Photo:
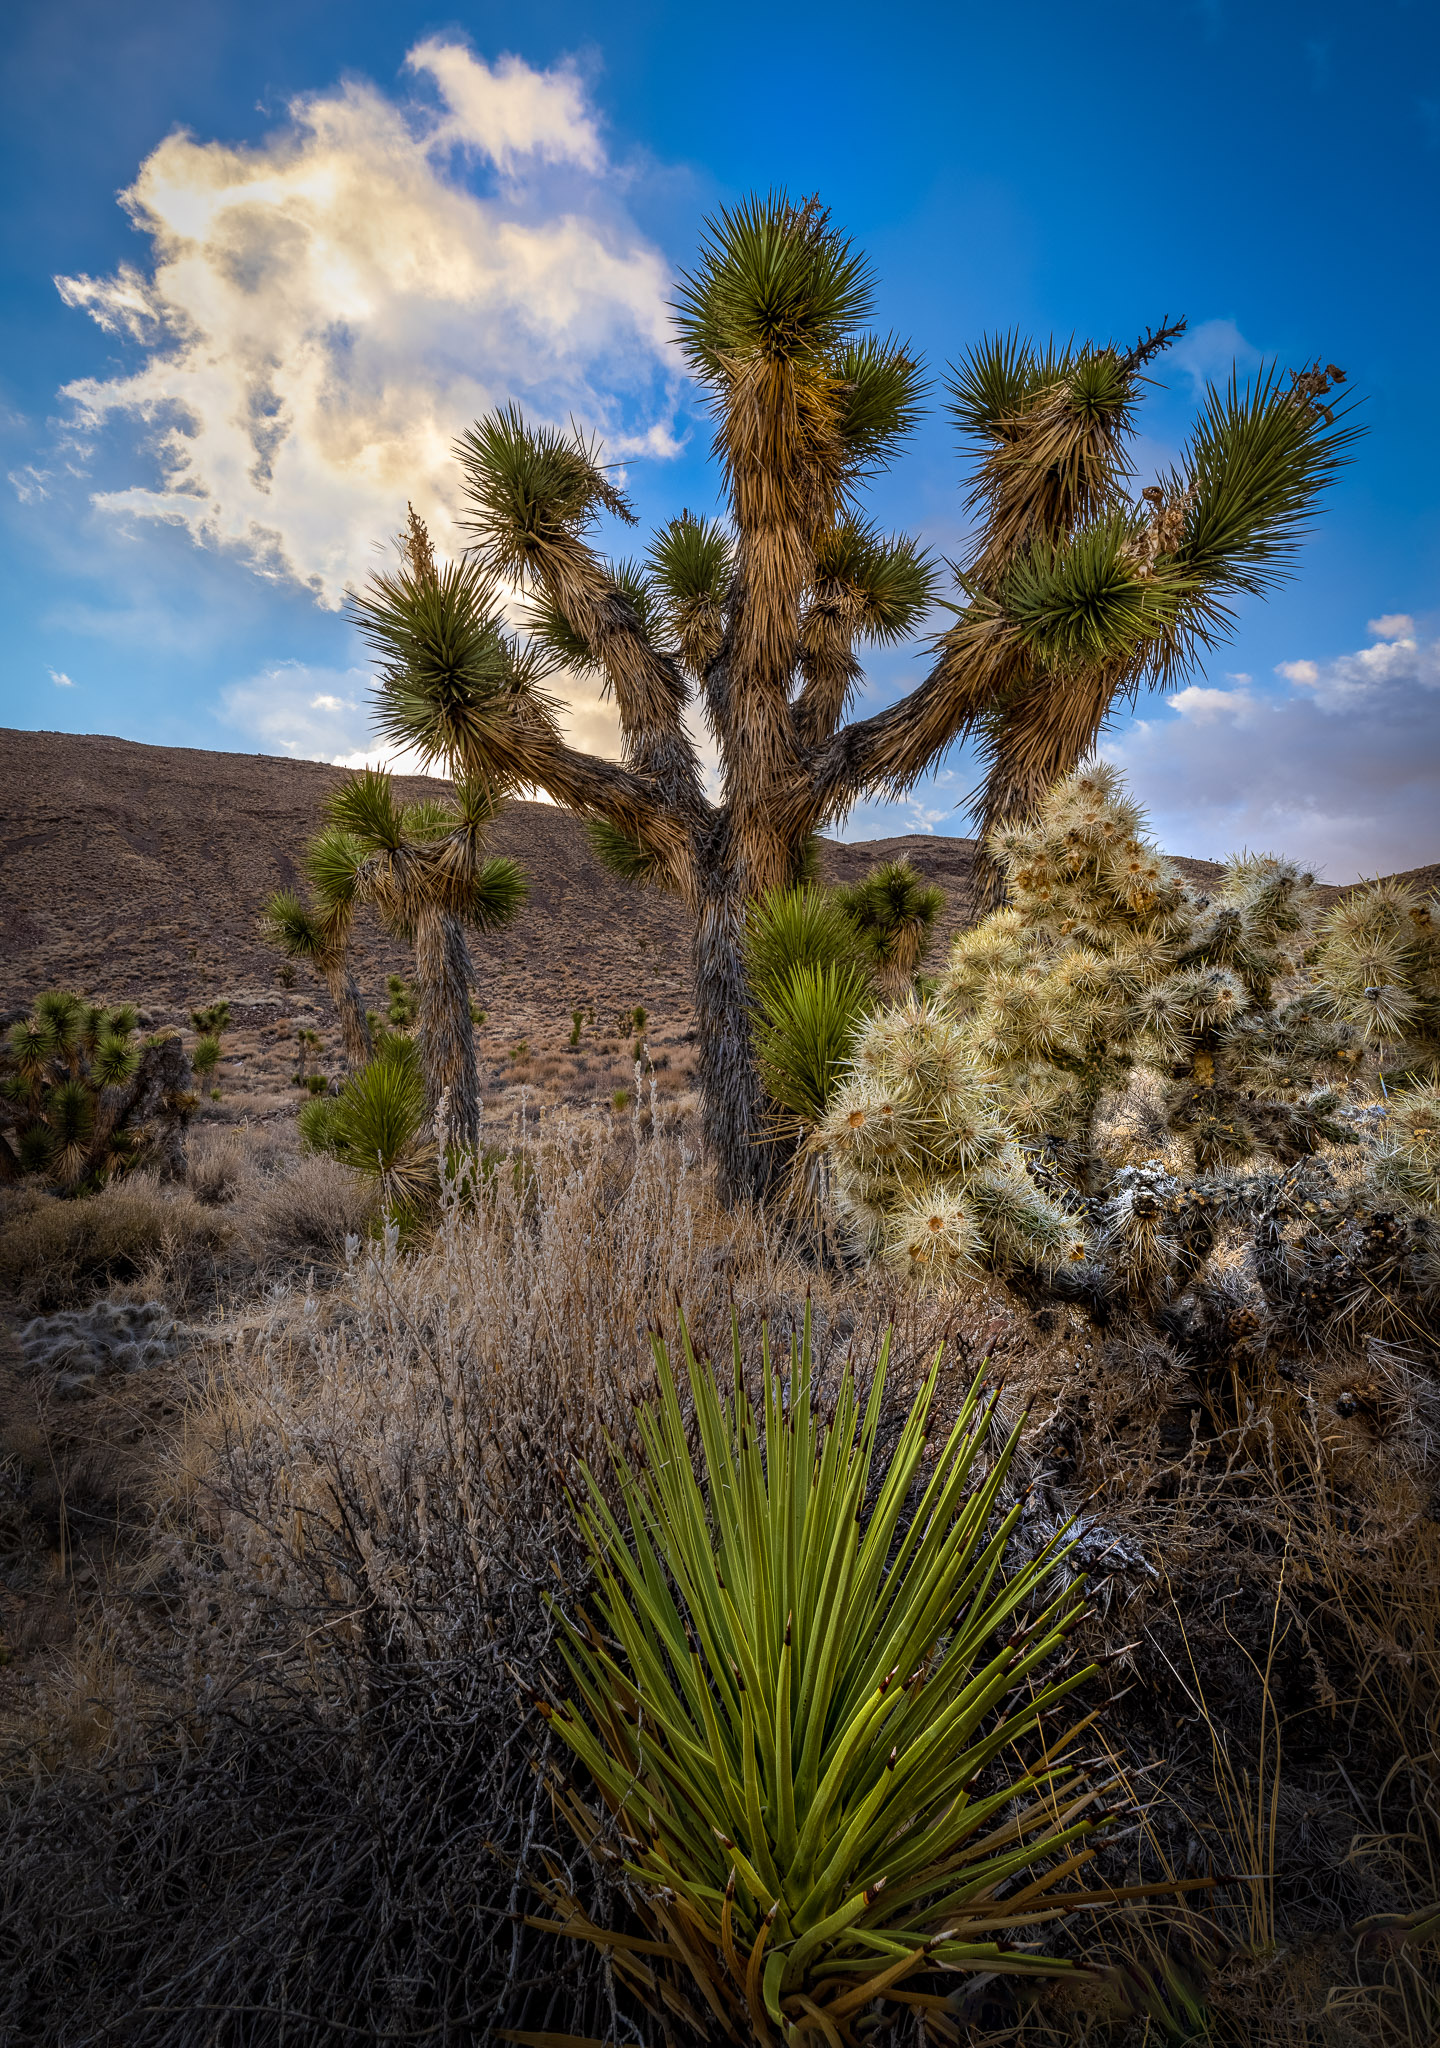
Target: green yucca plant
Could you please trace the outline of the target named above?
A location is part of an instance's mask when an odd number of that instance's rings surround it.
[[[641,1467],[617,1461],[622,1520],[593,1476],[577,1510],[593,1574],[592,1616],[567,1624],[563,1651],[579,1697],[539,1709],[583,1766],[609,1817],[595,1815],[577,1789],[561,1794],[581,1838],[621,1860],[633,1901],[655,1938],[642,1942],[594,1925],[557,1885],[549,1895],[560,1916],[543,1924],[612,1949],[617,1969],[644,1998],[675,2000],[685,1974],[731,2040],[851,2043],[882,1996],[922,2009],[945,2000],[911,1982],[920,1973],[980,1969],[1053,1975],[1068,1966],[1012,1944],[1018,1936],[1108,1894],[1065,1885],[1089,1859],[1097,1790],[1068,1758],[1093,1715],[1067,1725],[1055,1710],[1090,1674],[1055,1661],[1085,1611],[1079,1583],[1060,1584],[1063,1539],[1013,1571],[1005,1556],[1021,1507],[1000,1508],[1021,1425],[989,1455],[997,1399],[977,1376],[944,1443],[927,1445],[939,1354],[884,1471],[872,1475],[887,1372],[883,1355],[864,1404],[847,1367],[828,1426],[816,1410],[808,1317],[783,1377],[764,1348],[762,1412],[746,1397],[737,1329],[732,1398],[724,1400],[682,1331],[703,1475],[696,1478],[681,1398],[665,1345],[655,1340],[660,1401],[640,1412]]]
[[[399,1035],[383,1034],[373,1060],[349,1078],[337,1099],[315,1095],[301,1107],[298,1120],[302,1141],[308,1150],[326,1152],[377,1183],[383,1205],[404,1217],[422,1207],[438,1188],[437,1148],[426,1132],[427,1110],[424,1079],[415,1042]]]
[[[842,962],[797,965],[766,987],[757,1030],[757,1050],[765,1086],[786,1125],[807,1133],[819,1123],[847,1067],[873,992],[861,968]]]

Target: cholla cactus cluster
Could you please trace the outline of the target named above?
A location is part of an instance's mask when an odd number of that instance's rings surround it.
[[[138,1015],[133,1008],[87,1004],[73,994],[53,990],[38,997],[30,1015],[14,1022],[0,1057],[0,1179],[34,1174],[64,1194],[83,1192],[142,1160],[163,1170],[179,1168],[181,1135],[195,1103],[190,1066],[178,1037],[171,1035],[137,1042]]]
[[[1337,1013],[1399,1069],[1414,1068],[1432,1081],[1440,1079],[1440,904],[1424,899],[1398,879],[1389,879],[1349,893],[1328,915],[1314,962]]]
[[[983,1266],[1007,1270],[1020,1266],[1048,1269],[1085,1258],[1085,1241],[1073,1215],[1032,1180],[999,1087],[978,1064],[960,1023],[940,1006],[911,998],[872,1017],[857,1042],[851,1077],[839,1088],[816,1137],[831,1162],[833,1194],[846,1225],[865,1248],[923,1284],[935,1284]]]
[[[939,990],[946,1011],[964,1022],[976,1058],[999,1076],[1022,1135],[1058,1142],[1072,1178],[1085,1185],[1095,1119],[1103,1097],[1125,1084],[1137,1063],[1159,1070],[1168,1080],[1166,1110],[1171,1129],[1189,1139],[1198,1169],[1209,1172],[1263,1150],[1288,1161],[1343,1133],[1333,1120],[1339,1101],[1327,1083],[1357,1056],[1352,1031],[1307,993],[1277,1006],[1274,986],[1295,969],[1316,913],[1314,879],[1286,860],[1246,855],[1229,864],[1213,897],[1195,892],[1146,837],[1141,810],[1123,793],[1114,770],[1100,763],[1057,785],[1032,824],[1001,834],[997,849],[1010,877],[1012,904],[957,940]]]
[[[1342,1117],[1342,1082],[1359,1071],[1370,1038],[1414,1052],[1433,1025],[1431,926],[1424,909],[1388,884],[1346,899],[1322,926],[1313,878],[1285,859],[1246,855],[1231,862],[1211,895],[1197,891],[1147,839],[1142,815],[1109,767],[1094,764],[1055,787],[1032,824],[1004,832],[995,847],[1010,877],[1011,902],[957,939],[930,1001],[911,998],[872,1017],[816,1137],[828,1160],[834,1202],[858,1245],[929,1282],[983,1267],[1012,1275],[1080,1268],[1079,1280],[1142,1298],[1168,1299],[1206,1264],[1220,1224],[1253,1206],[1233,1171],[1242,1163],[1263,1182],[1332,1144],[1355,1142],[1355,1122]],[[1440,1204],[1440,1089],[1413,1087],[1393,1100],[1368,1171],[1356,1184],[1360,1206],[1424,1210]],[[1142,1066],[1162,1077],[1160,1108],[1171,1140],[1183,1140],[1203,1181],[1185,1185],[1155,1163],[1165,1187],[1117,1174],[1096,1155],[1096,1117]]]

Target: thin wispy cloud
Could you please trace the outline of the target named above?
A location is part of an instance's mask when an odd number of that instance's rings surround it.
[[[576,420],[605,434],[611,456],[670,450],[676,384],[668,351],[667,268],[630,217],[581,81],[571,69],[536,70],[514,57],[487,66],[460,42],[428,38],[406,60],[418,95],[401,101],[361,81],[292,101],[285,124],[257,148],[234,148],[175,132],[148,157],[122,202],[150,244],[149,261],[108,275],[58,278],[60,294],[141,357],[133,370],[66,386],[75,432],[94,437],[133,422],[151,476],[95,498],[113,516],[180,523],[201,543],[235,549],[262,575],[304,584],[333,608],[413,501],[453,543],[454,435],[476,415],[513,396],[542,418]],[[41,490],[44,477],[24,472],[16,488]]]
[[[69,675],[51,668],[48,672],[54,686],[64,688],[74,688],[75,684]]]

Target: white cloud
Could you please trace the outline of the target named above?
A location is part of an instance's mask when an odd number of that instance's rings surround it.
[[[503,172],[510,173],[528,156],[555,163],[574,163],[596,174],[604,170],[605,156],[581,82],[568,68],[538,74],[514,56],[502,56],[492,68],[476,62],[465,48],[434,36],[417,45],[406,57],[407,69],[433,77],[451,114],[438,133],[486,156]]]
[[[1245,845],[1284,852],[1321,867],[1333,882],[1440,860],[1440,640],[1423,641],[1411,633],[1324,661],[1303,658],[1277,666],[1287,690],[1244,684],[1230,690],[1192,685],[1104,745],[1102,752],[1123,769],[1136,796],[1147,805],[1159,841],[1174,852],[1219,859]],[[1413,621],[1394,614],[1379,624],[1413,628]]]
[[[51,471],[38,469],[31,464],[7,472],[7,478],[21,503],[37,503],[50,496],[46,486],[52,475]]]
[[[1413,637],[1415,632],[1414,620],[1410,615],[1397,613],[1384,615],[1367,623],[1367,631],[1374,637],[1387,641]]]
[[[237,549],[262,575],[297,580],[334,607],[414,501],[453,546],[454,437],[474,416],[513,395],[542,417],[579,420],[605,434],[611,454],[670,452],[675,383],[667,349],[666,265],[626,214],[581,82],[569,68],[538,72],[512,57],[487,66],[461,44],[431,37],[411,50],[408,67],[434,89],[439,105],[401,104],[361,81],[292,101],[285,126],[256,148],[232,148],[176,132],[151,153],[122,202],[152,245],[147,266],[56,280],[64,300],[145,353],[134,372],[67,385],[76,432],[91,433],[121,418],[139,423],[159,468],[158,481],[98,495],[110,512],[177,522],[203,543]],[[24,472],[13,480],[22,494],[42,481]]]
[[[261,752],[335,762],[365,753],[371,722],[369,700],[372,679],[363,668],[340,671],[312,666],[296,661],[279,662],[222,692],[221,720],[255,742]],[[366,758],[379,758],[373,749]]]
[[[66,673],[57,671],[52,668],[48,670],[52,683],[57,687],[71,688],[75,687],[73,680]]]

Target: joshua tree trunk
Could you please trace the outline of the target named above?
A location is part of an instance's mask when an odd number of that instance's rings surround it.
[[[748,990],[741,943],[745,925],[746,898],[742,880],[728,864],[711,871],[700,903],[692,949],[695,1009],[700,1051],[698,1065],[702,1102],[702,1128],[716,1166],[721,1199],[728,1205],[749,1198],[764,1200],[774,1175],[774,1147],[763,1142],[766,1098],[753,1053]]]
[[[325,978],[330,996],[339,1020],[346,1064],[349,1071],[355,1072],[373,1057],[373,1042],[363,1003],[355,977],[345,957],[327,965]]]
[[[443,1096],[446,1102],[446,1137],[463,1149],[473,1149],[479,1141],[479,1090],[469,993],[471,966],[462,928],[457,917],[426,906],[415,920],[415,956],[419,988],[418,1037],[425,1074],[428,1107],[435,1113]]]

